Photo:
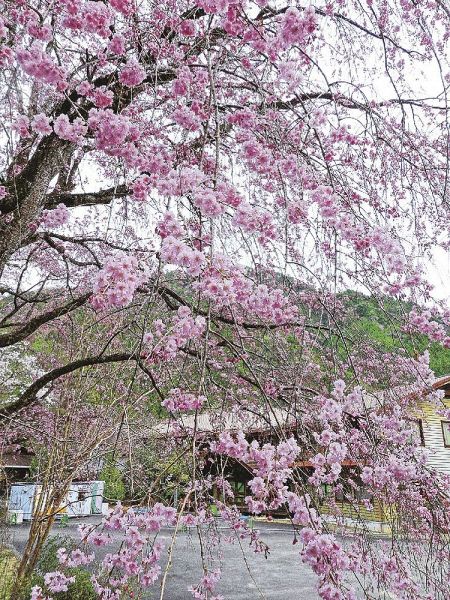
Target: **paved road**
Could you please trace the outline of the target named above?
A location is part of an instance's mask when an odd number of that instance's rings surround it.
[[[224,596],[226,600],[318,600],[315,588],[315,577],[306,566],[301,563],[299,556],[299,545],[292,545],[293,537],[290,527],[276,524],[258,524],[262,538],[270,548],[270,556],[266,559],[260,555],[256,555],[246,548],[241,549],[238,543],[230,544],[222,544],[223,556],[221,560],[222,578],[216,591]],[[179,533],[174,552],[173,565],[168,578],[165,600],[192,600],[192,596],[187,590],[188,586],[197,583],[202,573],[200,564],[199,543],[195,530]],[[23,549],[28,535],[28,525],[23,525],[8,528],[9,541],[20,553]],[[55,525],[53,532],[77,538],[76,522],[72,521],[66,528]],[[168,548],[171,537],[171,529],[164,529],[160,537]],[[159,589],[155,588],[148,596],[149,600],[159,599]],[[219,527],[220,535],[227,535],[229,531]],[[81,522],[92,522],[91,518]]]

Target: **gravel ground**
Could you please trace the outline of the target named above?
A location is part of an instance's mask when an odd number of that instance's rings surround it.
[[[215,592],[222,594],[226,600],[318,600],[315,588],[315,577],[299,558],[298,545],[293,545],[292,531],[289,525],[257,523],[255,527],[260,530],[262,538],[270,548],[270,553],[267,559],[260,555],[256,555],[245,547],[241,548],[238,542],[222,544],[223,556],[221,562],[222,578]],[[173,563],[168,578],[164,600],[192,600],[192,596],[187,590],[188,586],[197,583],[202,574],[198,538],[195,530],[179,532],[174,550]],[[28,524],[8,527],[7,535],[9,542],[19,553],[23,551],[28,535]],[[55,524],[53,534],[68,535],[78,540],[77,527],[79,522],[88,523],[98,522],[94,518],[72,521],[65,527]],[[165,544],[166,548],[170,545],[172,530],[168,528],[161,532],[160,538]],[[148,599],[159,599],[160,591],[156,586],[149,594]],[[229,535],[229,530],[218,523],[220,534]],[[111,549],[112,545],[107,550],[101,549],[104,554]],[[117,541],[119,536],[115,534]]]

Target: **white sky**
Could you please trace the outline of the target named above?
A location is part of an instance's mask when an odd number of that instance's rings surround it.
[[[435,249],[433,253],[434,257],[433,262],[425,265],[429,280],[435,287],[432,294],[434,299],[439,300],[445,300],[450,307],[450,251],[446,252],[442,249]]]

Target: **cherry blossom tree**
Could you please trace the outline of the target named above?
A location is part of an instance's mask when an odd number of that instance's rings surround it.
[[[299,558],[317,575],[319,595],[325,599],[374,598],[385,592],[404,598],[448,598],[448,479],[427,467],[426,453],[411,435],[410,419],[423,397],[445,411],[426,357],[399,351],[381,355],[364,340],[350,340],[341,323],[345,308],[339,294],[348,287],[372,295],[383,308],[387,298],[407,299],[416,305],[411,314],[390,315],[393,335],[420,333],[449,348],[449,307],[434,301],[425,266],[438,248],[448,253],[449,213],[449,63],[450,12],[444,0],[393,0],[290,2],[255,0],[2,0],[0,28],[1,101],[0,262],[1,283],[0,348],[10,350],[57,331],[58,349],[31,382],[18,386],[0,409],[3,432],[43,402],[51,412],[65,397],[63,390],[75,373],[102,373],[106,379],[121,364],[126,386],[137,378],[148,394],[133,404],[135,422],[144,417],[149,395],[170,418],[172,443],[188,439],[191,478],[178,513],[147,497],[150,510],[145,517],[117,508],[103,524],[104,531],[82,531],[85,544],[108,544],[108,528],[124,531],[124,550],[110,554],[93,580],[99,598],[118,598],[131,581],[142,588],[160,582],[163,599],[171,562],[160,572],[161,548],[156,534],[164,524],[175,526],[174,538],[186,519],[199,529],[214,518],[208,511],[213,488],[221,490],[220,513],[235,533],[264,555],[266,546],[239,518],[224,476],[205,476],[203,448],[218,462],[229,457],[250,464],[254,474],[246,508],[257,514],[283,509],[299,532]],[[323,486],[338,490],[349,482],[342,465],[354,463],[371,496],[395,508],[390,548],[380,550],[371,545],[368,527],[349,544],[339,542],[320,513]],[[263,445],[227,431],[226,419],[218,423],[219,435],[209,442],[198,435],[197,418],[207,408],[264,419],[279,441]],[[68,589],[72,580],[68,568],[93,562],[83,550],[71,556],[60,550],[61,571],[46,575],[45,589],[33,589],[34,600]],[[220,575],[201,554],[204,578],[191,584],[193,598],[215,598]],[[296,466],[300,457],[307,457],[314,470],[306,482]],[[19,580],[30,575],[37,558],[22,561]],[[182,424],[187,412],[195,417],[190,431]],[[376,382],[383,381],[391,391],[379,396]]]

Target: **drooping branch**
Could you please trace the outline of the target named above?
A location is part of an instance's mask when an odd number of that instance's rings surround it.
[[[409,55],[423,56],[418,51],[407,48],[401,45],[390,36],[372,30],[346,15],[336,12],[334,12],[332,16],[336,20],[356,29],[373,38],[381,41],[386,40],[393,46]],[[288,10],[289,6],[286,6],[279,9],[268,7],[264,7],[257,16],[255,20],[266,20],[281,14],[283,14]],[[330,15],[325,11],[315,7],[315,13],[328,19]]]
[[[85,367],[110,364],[113,363],[139,360],[139,357],[133,353],[122,352],[106,355],[92,356],[76,360],[54,369],[48,372],[39,378],[22,393],[17,400],[0,408],[0,421],[33,404],[38,398],[38,393],[50,383],[66,375],[74,372]]]
[[[334,331],[330,327],[320,324],[301,322],[277,323],[253,323],[245,321],[240,321],[217,313],[213,313],[210,319],[215,320],[227,325],[233,325],[244,329],[253,330],[263,329],[266,330],[282,329],[284,327],[299,327],[321,331],[326,331],[330,332]],[[195,313],[202,316],[207,316],[208,312],[192,305],[171,289],[165,286],[157,285],[157,293],[162,297],[166,304],[171,310],[175,310],[182,306],[187,306]]]
[[[22,341],[35,332],[42,326],[51,321],[71,312],[84,304],[92,294],[90,292],[82,295],[77,298],[71,300],[65,304],[47,311],[31,319],[23,325],[18,327],[13,331],[6,334],[0,335],[0,348],[7,347]]]

